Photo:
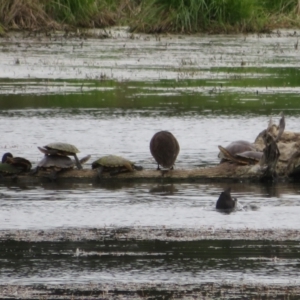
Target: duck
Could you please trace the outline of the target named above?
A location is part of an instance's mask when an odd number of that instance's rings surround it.
[[[222,192],[221,193],[217,201],[216,205],[216,209],[233,209],[236,207],[237,199],[238,198],[232,198],[231,195],[231,188],[227,188]]]
[[[2,159],[2,164],[8,164],[20,170],[20,172],[27,172],[31,170],[32,165],[29,160],[26,159],[22,157],[14,157],[11,152],[7,152],[3,154]]]

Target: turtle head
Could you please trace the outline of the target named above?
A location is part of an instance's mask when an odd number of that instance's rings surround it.
[[[3,154],[2,159],[2,163],[6,163],[7,159],[9,158],[13,158],[13,155],[11,153],[7,152],[8,153]]]

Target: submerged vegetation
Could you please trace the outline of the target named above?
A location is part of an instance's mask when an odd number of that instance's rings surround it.
[[[196,0],[1,0],[0,5],[0,33],[6,30],[13,29],[31,30],[68,29],[77,27],[98,28],[115,25],[128,25],[132,31],[137,31],[157,33],[164,32],[176,32],[189,33],[202,31],[213,32],[255,32],[266,31],[278,27],[300,27],[300,0]]]

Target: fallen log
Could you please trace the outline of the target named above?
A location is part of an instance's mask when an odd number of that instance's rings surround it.
[[[107,181],[122,181],[145,182],[163,182],[167,183],[174,182],[193,182],[197,181],[202,182],[215,180],[217,181],[224,180],[239,180],[243,179],[251,181],[256,181],[261,180],[261,176],[263,175],[263,169],[261,169],[259,165],[243,166],[226,162],[221,164],[209,167],[186,170],[181,169],[171,170],[146,170],[123,173],[113,176],[108,173],[103,173],[100,179],[98,178],[98,174],[96,170],[86,169],[80,170],[74,169],[65,171],[58,173],[56,181],[67,181],[87,183]],[[14,177],[7,176],[0,179],[0,182],[9,182],[14,181],[20,183],[37,183],[43,181],[49,181],[48,174],[45,172],[40,172],[35,176],[24,174]]]
[[[253,144],[257,150],[264,152],[261,160],[254,164],[242,164],[232,161],[226,161],[219,164],[206,167],[186,170],[182,169],[168,170],[146,170],[120,173],[114,176],[104,172],[99,179],[97,170],[87,169],[80,170],[76,169],[65,170],[57,173],[56,181],[66,181],[88,183],[111,181],[120,182],[163,182],[167,183],[178,182],[188,182],[229,181],[243,180],[244,181],[285,180],[290,177],[300,178],[300,133],[284,131],[278,126],[271,123],[268,128],[260,133]],[[35,184],[45,180],[49,181],[49,173],[40,170],[37,174],[29,175],[29,173],[10,176],[4,176],[0,177],[0,182],[8,182],[15,181],[21,183],[30,183]]]

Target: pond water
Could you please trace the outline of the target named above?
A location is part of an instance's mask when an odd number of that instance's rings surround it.
[[[296,44],[300,35],[293,31],[282,31],[266,35],[200,36],[164,36],[132,35],[122,28],[110,30],[108,39],[100,39],[96,31],[93,38],[65,37],[61,34],[41,35],[34,37],[13,34],[0,40],[0,129],[2,136],[0,148],[3,153],[9,151],[16,156],[24,156],[35,165],[43,156],[36,147],[55,141],[69,142],[79,147],[81,156],[89,154],[93,157],[84,167],[90,169],[92,161],[103,155],[114,154],[125,156],[147,169],[155,169],[156,165],[149,151],[149,142],[154,133],[160,130],[170,130],[177,138],[181,147],[175,169],[190,169],[218,164],[218,145],[225,146],[234,140],[242,139],[252,141],[267,125],[271,115],[276,123],[282,110],[286,117],[286,130],[299,132],[300,98],[299,76],[300,56]],[[1,252],[1,285],[9,285],[99,284],[184,284],[221,283],[225,277],[230,283],[299,284],[297,273],[299,241],[274,242],[251,240],[219,240],[157,242],[150,237],[143,240],[121,241],[109,240],[68,242],[67,236],[60,241],[45,240],[40,243],[3,238],[8,233],[39,230],[59,232],[64,229],[135,228],[212,230],[300,230],[299,184],[294,182],[260,184],[237,182],[178,183],[174,184],[134,183],[100,183],[96,181],[90,184],[47,182],[32,186],[13,183],[0,183],[0,230],[4,252]],[[233,194],[238,199],[238,209],[230,214],[219,213],[214,209],[219,193],[230,185]]]

